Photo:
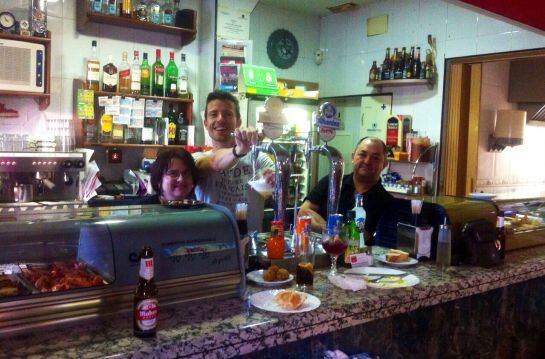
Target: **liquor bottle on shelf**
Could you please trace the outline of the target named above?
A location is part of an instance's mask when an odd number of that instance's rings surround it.
[[[149,21],[148,14],[148,6],[146,0],[138,0],[134,2],[133,3],[133,17],[140,21]]]
[[[98,136],[97,122],[94,118],[92,119],[87,119],[86,118],[84,127],[85,131],[85,142],[88,143],[96,143],[99,141]]]
[[[415,55],[415,51],[414,47],[411,47],[411,51],[406,62],[405,61],[404,74],[404,78],[408,79],[412,79],[413,77],[413,64]]]
[[[154,143],[157,144],[164,145],[168,144],[168,141],[167,136],[168,138],[167,130],[168,118],[164,117],[158,117],[160,118],[156,118],[155,124],[155,128],[154,132],[155,136]]]
[[[151,83],[152,89],[152,96],[164,96],[164,66],[161,61],[161,50],[156,48],[156,60],[152,67],[152,79]]]
[[[110,54],[108,57],[108,62],[103,68],[103,91],[113,92],[117,92],[118,86],[118,72],[117,68],[113,63],[112,57]]]
[[[138,51],[134,51],[134,57],[133,62],[131,66],[130,73],[131,71],[131,84],[130,89],[132,94],[140,94],[141,88],[141,70],[139,60],[139,53]]]
[[[136,337],[150,337],[155,336],[157,327],[158,305],[158,291],[154,281],[154,265],[153,252],[151,247],[145,246],[140,254],[140,260],[139,281],[134,296],[133,332]]]
[[[165,95],[169,97],[177,97],[177,92],[178,68],[175,63],[174,58],[174,52],[170,50],[170,59],[165,71],[166,72],[166,76]]]
[[[415,55],[414,56],[414,60],[412,64],[412,72],[413,78],[418,79],[422,77],[420,77],[422,65],[420,58],[420,47],[416,47]]]
[[[131,18],[132,16],[132,1],[130,0],[122,0],[121,5],[121,7],[120,16],[128,18]]]
[[[112,142],[112,138],[113,120],[112,115],[106,114],[103,110],[100,120],[100,142],[103,143],[110,143]]]
[[[148,62],[148,55],[145,51],[143,54],[143,61],[140,68],[141,70],[141,94],[144,95],[150,95],[151,93],[151,69]]]
[[[156,118],[150,117],[145,117],[144,122],[144,126],[142,129],[142,143],[147,144],[153,144],[154,142],[154,137],[155,139],[154,133]]]
[[[91,0],[90,3],[89,2],[91,12],[98,13],[102,13],[103,11],[103,1],[101,0]]]
[[[116,124],[114,123],[112,127],[112,143],[123,143],[124,141],[124,125],[120,124]]]
[[[167,112],[168,124],[168,144],[171,145],[175,145],[177,141],[176,142],[177,132],[177,119],[173,104],[169,104],[169,111]]]
[[[181,55],[181,61],[180,65],[178,69],[178,80],[177,84],[178,92],[178,98],[190,98],[189,89],[188,82],[189,84],[189,70],[188,66],[186,62],[186,56],[183,52]]]
[[[149,4],[148,11],[149,21],[153,23],[160,24],[162,23],[162,9],[160,3],[156,0],[152,0]]]
[[[119,1],[117,0],[107,0],[106,14],[109,15],[113,16],[117,16],[118,4]]]
[[[396,60],[395,62],[394,79],[402,79],[403,77],[404,62],[405,52],[405,47],[402,48],[402,52],[400,55],[396,50],[395,54]]]
[[[130,66],[127,61],[128,55],[126,51],[123,51],[122,56],[122,61],[119,65],[119,92],[124,93],[129,93],[131,89],[131,79]]]
[[[390,78],[391,59],[390,58],[390,50],[389,46],[386,50],[386,53],[384,61],[382,65],[381,79],[384,80],[389,80]]]
[[[180,112],[177,119],[177,140],[176,140],[178,145],[187,145],[188,139],[188,124],[183,113],[183,111],[180,111]]]
[[[99,60],[97,56],[97,43],[94,39],[92,42],[92,55],[87,61],[87,69],[86,84],[86,88],[91,90],[98,91],[100,88],[100,64]]]
[[[427,65],[425,61],[421,63],[421,71],[420,69],[419,79],[425,79],[426,77],[426,67]]]
[[[391,80],[395,79],[395,77],[394,75],[399,62],[398,49],[396,48],[394,48],[394,53],[392,56],[391,64],[390,69],[390,75],[389,79]]]
[[[373,61],[373,63],[369,73],[369,82],[371,82],[375,81],[376,77],[377,70],[377,66],[376,61]]]
[[[162,13],[163,24],[171,26],[174,26],[175,20],[175,10],[173,4],[171,0],[166,0],[163,6]]]

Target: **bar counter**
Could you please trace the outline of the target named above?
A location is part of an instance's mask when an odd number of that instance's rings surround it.
[[[334,286],[327,280],[325,271],[317,271],[313,293],[321,300],[321,306],[314,311],[292,315],[273,314],[249,306],[247,301],[237,299],[209,300],[189,306],[172,306],[160,309],[159,331],[156,338],[147,340],[138,339],[132,335],[132,321],[130,312],[56,329],[42,330],[2,340],[0,357],[74,357],[81,358],[108,357],[190,357],[227,358],[241,355],[264,358],[277,356],[282,352],[284,357],[319,357],[324,349],[316,346],[315,338],[323,338],[321,342],[343,349],[343,345],[335,342],[334,335],[339,340],[339,333],[354,336],[355,330],[371,337],[351,338],[352,342],[365,338],[368,346],[359,350],[370,350],[390,358],[394,353],[403,354],[402,347],[380,349],[385,343],[379,343],[380,331],[396,331],[391,322],[422,322],[423,318],[418,318],[412,314],[469,299],[478,301],[488,293],[538,281],[542,293],[545,271],[545,246],[509,252],[503,265],[489,269],[465,266],[453,267],[444,275],[432,264],[419,264],[405,270],[418,276],[422,282],[414,287],[401,289],[367,289],[356,292],[346,291]],[[437,316],[426,317],[428,330],[440,328],[456,315],[447,308]],[[418,353],[431,355],[424,345],[432,345],[439,351],[448,349],[436,343],[411,344]],[[482,320],[475,318],[474,339],[483,343]],[[535,299],[536,304],[529,307],[543,318],[541,307],[544,301],[544,294]],[[505,293],[499,292],[500,306],[510,307]],[[250,293],[267,289],[249,284]],[[364,329],[370,325],[374,325],[372,338]],[[387,329],[381,329],[382,323],[389,323]],[[485,326],[497,327],[495,321]],[[506,308],[510,312],[517,308]]]

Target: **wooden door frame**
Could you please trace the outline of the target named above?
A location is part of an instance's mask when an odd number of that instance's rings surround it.
[[[538,49],[447,59],[445,63],[445,69],[444,100],[441,129],[441,143],[438,189],[440,195],[466,196],[475,189],[477,173],[478,136],[479,128],[481,89],[482,64],[489,62],[517,60],[527,58],[545,57],[545,48]]]

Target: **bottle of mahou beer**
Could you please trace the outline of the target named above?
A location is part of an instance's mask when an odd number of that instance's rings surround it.
[[[158,293],[157,288],[154,282],[154,274],[153,251],[149,246],[145,246],[140,254],[140,262],[139,281],[134,298],[134,310],[133,321],[134,335],[138,337],[150,337],[156,334],[158,307]]]

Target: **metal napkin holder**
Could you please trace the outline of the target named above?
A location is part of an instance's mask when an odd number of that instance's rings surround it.
[[[415,257],[418,252],[418,246],[417,235],[416,231],[417,227],[409,224],[398,222],[397,225],[397,249],[408,252],[410,256]]]

